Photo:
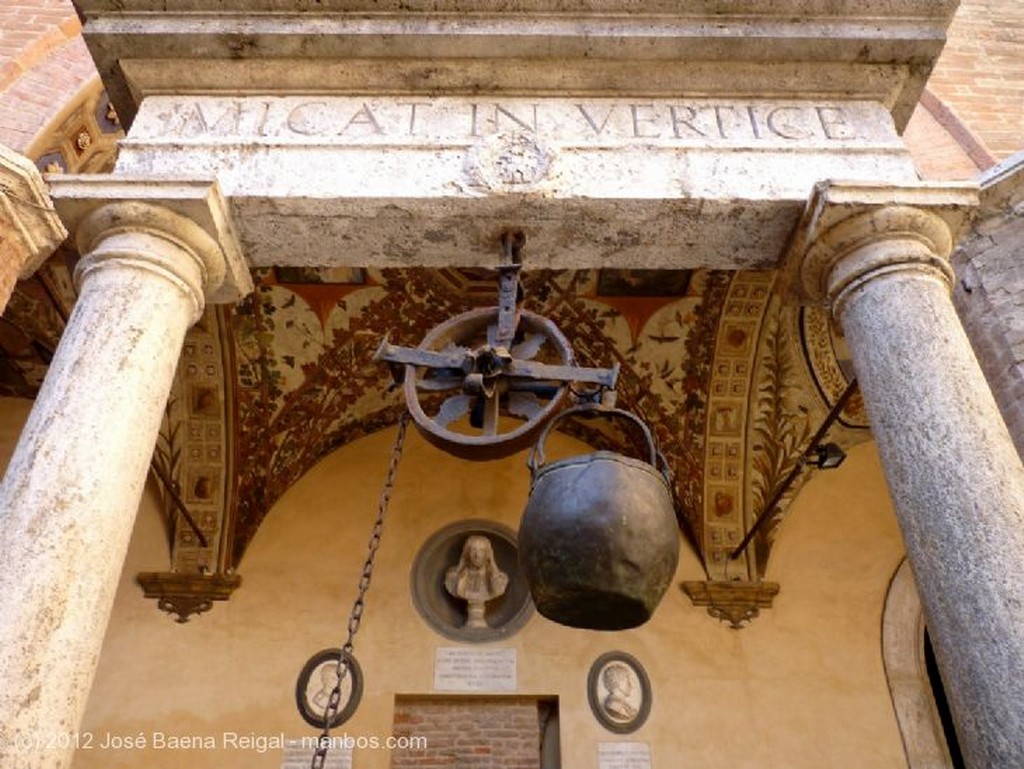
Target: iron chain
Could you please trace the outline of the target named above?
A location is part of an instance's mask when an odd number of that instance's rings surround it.
[[[370,537],[367,554],[359,581],[357,595],[348,619],[347,635],[337,669],[337,681],[329,696],[324,715],[323,727],[311,764],[311,769],[323,769],[330,743],[331,724],[336,717],[341,703],[342,685],[350,669],[349,659],[353,652],[355,636],[359,629],[365,606],[365,597],[370,587],[376,555],[379,549],[384,523],[404,446],[406,432],[410,416],[408,411],[403,411],[398,424],[398,430],[390,456],[389,466],[379,499],[377,516]]]

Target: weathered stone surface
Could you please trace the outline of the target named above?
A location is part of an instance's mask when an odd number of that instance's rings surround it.
[[[814,303],[832,302],[847,283],[871,274],[859,274],[865,263],[848,260],[841,266],[844,257],[851,251],[877,243],[890,242],[897,245],[906,239],[906,232],[912,232],[935,253],[932,262],[937,268],[948,271],[948,258],[953,246],[966,232],[978,202],[978,187],[971,183],[877,184],[873,183],[822,182],[816,186],[795,233],[784,264],[783,289],[798,301]],[[893,269],[897,269],[904,260],[897,248],[887,256]]]
[[[753,3],[581,0],[370,2],[359,0],[232,2],[140,3],[78,0],[90,48],[129,133],[118,164],[119,174],[214,174],[230,199],[252,265],[491,265],[501,231],[518,226],[530,236],[530,264],[537,267],[751,268],[775,266],[812,185],[823,178],[913,180],[916,174],[899,138],[938,51],[957,2],[912,0]]]
[[[774,266],[810,189],[821,178],[913,180],[914,169],[884,106],[869,102],[745,99],[532,99],[309,97],[152,97],[146,100],[122,149],[117,173],[152,176],[187,173],[215,176],[232,203],[246,255],[253,265],[492,265],[500,233],[511,226],[523,229],[530,238],[530,264],[537,267],[749,268]]]
[[[1024,456],[1024,263],[1021,258],[1024,248],[1024,152],[990,170],[981,178],[981,206],[978,219],[954,256],[953,263],[958,279],[954,292],[954,301],[1019,452]]]
[[[906,123],[944,40],[957,0],[783,0],[776,2],[701,0],[690,2],[618,0],[435,0],[415,2],[356,0],[263,0],[259,2],[195,0],[170,4],[156,0],[127,4],[113,0],[76,0],[89,47],[124,123],[130,125],[140,101],[155,93],[389,93],[393,94],[522,93],[525,85],[534,92],[610,95],[642,89],[648,95],[676,96],[681,89],[696,94],[854,96],[887,104],[900,128]]]
[[[67,232],[54,210],[40,173],[28,159],[0,144],[0,314],[2,312],[18,279],[30,276],[53,252],[67,236]]]

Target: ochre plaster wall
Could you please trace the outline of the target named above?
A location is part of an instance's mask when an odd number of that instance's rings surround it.
[[[880,658],[880,619],[888,582],[903,553],[873,447],[856,448],[843,467],[808,483],[781,529],[769,576],[783,585],[775,606],[742,631],[731,630],[698,609],[673,585],[653,620],[642,629],[611,634],[558,627],[537,615],[514,637],[496,644],[518,650],[518,693],[559,697],[563,767],[594,769],[599,741],[634,740],[650,743],[654,766],[747,769],[845,769],[850,765],[902,769],[906,765]],[[166,569],[167,557],[158,515],[149,507],[139,517],[83,729],[93,748],[77,752],[73,769],[279,767],[280,750],[100,750],[107,737],[194,736],[223,746],[224,732],[260,738],[314,734],[297,715],[293,698],[295,677],[306,659],[321,648],[341,644],[394,431],[388,429],[334,452],[291,488],[268,517],[241,566],[244,582],[232,600],[181,626],[159,611],[132,581],[136,571]],[[385,737],[391,733],[395,694],[431,693],[434,649],[454,644],[428,629],[411,604],[408,581],[411,561],[423,541],[442,526],[465,517],[490,518],[515,528],[526,497],[528,480],[522,454],[503,462],[476,464],[452,459],[411,432],[356,650],[367,683],[362,705],[338,733]],[[637,656],[652,679],[653,707],[647,723],[633,735],[617,736],[603,730],[589,711],[585,682],[592,660],[611,649]],[[356,751],[355,769],[382,769],[390,764],[386,751]],[[676,581],[703,577],[697,558],[685,544]],[[575,444],[555,436],[563,451]]]

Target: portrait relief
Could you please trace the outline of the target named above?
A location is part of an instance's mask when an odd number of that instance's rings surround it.
[[[647,718],[651,703],[651,694],[649,680],[641,664],[633,657],[623,652],[610,652],[598,658],[591,667],[588,679],[588,698],[594,715],[606,729],[619,733],[629,733],[639,728]]]
[[[314,655],[307,661],[299,675],[296,686],[296,702],[300,714],[307,723],[317,728],[323,727],[331,696],[340,679],[340,696],[336,712],[329,725],[333,728],[343,723],[354,714],[362,694],[362,675],[360,667],[353,656],[344,654],[340,649],[325,649]],[[343,675],[339,676],[340,666],[344,666]]]

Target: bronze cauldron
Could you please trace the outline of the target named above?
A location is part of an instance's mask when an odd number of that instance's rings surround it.
[[[639,626],[652,617],[676,570],[679,549],[677,524],[667,469],[647,426],[630,412],[585,405],[565,410],[547,425],[530,455],[532,482],[529,499],[521,521],[518,536],[520,562],[535,605],[542,615],[560,624],[587,629],[618,630]],[[649,462],[605,450],[544,464],[543,444],[555,423],[564,417],[585,413],[626,418],[641,429],[650,451]]]

